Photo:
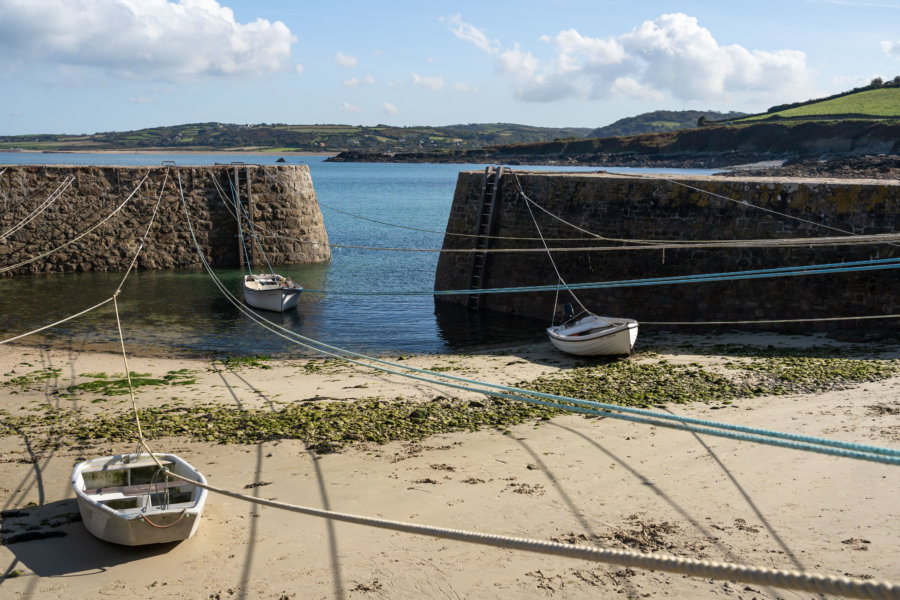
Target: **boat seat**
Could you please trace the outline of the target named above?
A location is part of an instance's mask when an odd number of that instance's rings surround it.
[[[130,469],[134,469],[146,467],[154,467],[158,466],[156,462],[150,459],[146,459],[138,462],[132,462],[128,463],[122,462],[117,462],[95,467],[88,467],[83,470],[83,473],[89,473],[105,471],[112,471]],[[174,463],[173,461],[161,459],[160,462],[163,466],[168,467],[172,466]]]
[[[103,496],[103,499],[107,499],[105,495],[112,495],[116,498],[145,495],[151,493],[160,492],[168,488],[173,488],[182,486],[189,487],[194,487],[190,484],[182,481],[169,481],[160,483],[123,486],[112,486],[101,488],[84,489],[85,494]]]

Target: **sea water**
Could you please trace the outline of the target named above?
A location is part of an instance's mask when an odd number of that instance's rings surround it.
[[[130,273],[118,301],[127,348],[132,352],[289,356],[311,353],[304,343],[312,340],[359,352],[381,354],[461,352],[491,345],[525,344],[545,338],[546,321],[493,314],[472,314],[463,308],[435,303],[432,295],[435,270],[458,176],[461,171],[485,169],[480,164],[331,163],[322,156],[285,155],[286,164],[308,164],[332,249],[332,260],[328,264],[279,266],[278,270],[313,292],[303,294],[297,308],[280,314],[254,310],[269,325],[265,328],[244,314],[219,289],[203,270],[139,271]],[[111,297],[124,273],[69,273],[32,275],[0,279],[0,340],[47,325]],[[158,166],[168,160],[180,165],[206,165],[220,163],[275,164],[279,155],[128,153],[0,153],[0,171],[7,164],[44,164]],[[117,349],[118,336],[111,304],[33,336],[31,340],[76,348]],[[216,276],[239,298],[241,273],[237,270],[215,270]],[[598,167],[528,167],[534,169],[597,171]],[[670,173],[710,173],[705,170],[666,170]],[[608,171],[647,172],[641,169],[603,168]]]

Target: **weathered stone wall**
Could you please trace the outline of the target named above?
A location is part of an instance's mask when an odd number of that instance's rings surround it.
[[[527,196],[560,219],[609,239],[582,241],[562,240],[588,236],[534,208],[539,228],[552,247],[616,247],[605,251],[553,252],[553,257],[566,283],[611,281],[842,262],[900,256],[900,244],[870,243],[862,245],[748,248],[635,249],[644,244],[616,240],[706,241],[842,236],[841,230],[859,234],[900,233],[900,184],[893,181],[688,177],[671,180],[600,174],[519,172],[502,178],[493,236],[535,238],[538,232],[518,191],[516,180]],[[900,273],[896,269],[807,276],[577,291],[578,297],[591,312],[634,318],[644,322],[715,321],[822,318],[900,313]],[[490,253],[483,288],[555,284],[557,279],[546,253]],[[483,172],[460,173],[446,232],[474,234],[476,230]],[[482,308],[551,320],[555,299],[554,292],[485,295]],[[436,273],[435,290],[469,289],[474,255],[444,252]],[[805,331],[843,329],[900,330],[900,319],[763,325],[766,330]],[[542,248],[540,240],[494,240],[492,248]],[[473,238],[445,236],[444,250],[474,247]],[[468,296],[436,296],[437,301],[464,304]],[[560,303],[572,301],[566,292],[560,292]]]
[[[14,266],[68,243],[64,248],[4,273],[4,275],[43,272],[127,270],[160,197],[159,208],[136,266],[146,269],[174,269],[200,266],[179,191],[179,177],[193,227],[204,255],[213,267],[238,267],[240,242],[232,204],[227,206],[235,178],[235,166],[192,167],[9,166],[0,175],[0,267]],[[302,166],[238,166],[238,181],[243,199],[250,198],[252,221],[269,261],[273,264],[322,262],[330,260],[330,248],[308,167]],[[69,178],[73,181],[55,202],[24,226],[8,235],[50,198],[50,194]],[[99,227],[73,242],[78,237],[114,212],[124,202],[124,206]],[[264,265],[263,254],[254,247],[250,262]],[[130,201],[124,201],[137,188]]]

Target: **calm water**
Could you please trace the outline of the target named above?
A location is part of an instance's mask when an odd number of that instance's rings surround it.
[[[297,309],[281,314],[258,312],[266,319],[308,337],[348,349],[379,354],[465,351],[490,344],[533,342],[542,338],[546,323],[529,319],[474,315],[456,307],[436,306],[431,296],[352,296],[304,293]],[[405,248],[441,248],[442,235],[383,226],[341,214],[328,206],[385,222],[441,232],[445,228],[459,171],[481,169],[486,165],[326,163],[321,156],[285,156],[287,164],[308,164],[331,243],[349,246],[375,246]],[[275,355],[302,354],[304,350],[262,328],[240,312],[220,294],[204,271],[140,271],[131,274],[118,300],[128,347],[133,353],[142,349],[226,355],[259,354]],[[58,320],[108,298],[120,283],[123,273],[81,273],[28,276],[0,279],[0,340]],[[334,247],[330,265],[279,267],[307,289],[351,291],[385,291],[432,290],[438,256],[437,252],[387,252]],[[69,154],[0,153],[0,171],[5,164],[68,164],[157,165],[171,159],[181,166],[222,163],[274,164],[279,155],[191,154]],[[52,343],[94,348],[114,348],[118,338],[111,304],[43,333],[44,339]],[[237,271],[216,271],[227,286],[239,295],[241,274]],[[672,173],[710,173],[702,170],[668,170]],[[545,168],[555,170],[598,170],[594,168]],[[638,169],[603,169],[610,171],[643,172]]]

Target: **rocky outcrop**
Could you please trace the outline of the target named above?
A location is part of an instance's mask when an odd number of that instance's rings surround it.
[[[3,275],[48,272],[127,270],[146,231],[146,243],[136,267],[150,270],[201,267],[193,236],[205,257],[213,267],[237,267],[241,263],[240,242],[230,194],[236,181],[268,260],[273,264],[322,262],[330,260],[330,249],[308,166],[216,166],[192,167],[10,166],[0,175],[0,267],[17,266]],[[254,248],[250,259],[255,265],[264,264],[262,253]],[[57,189],[63,189],[58,199],[40,210]]]

